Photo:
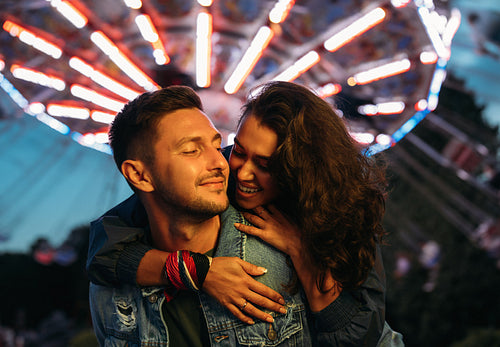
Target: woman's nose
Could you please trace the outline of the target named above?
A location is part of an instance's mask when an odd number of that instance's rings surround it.
[[[248,181],[253,179],[254,178],[254,174],[253,170],[252,165],[249,161],[244,161],[243,165],[238,169],[237,174],[238,179],[242,181]]]

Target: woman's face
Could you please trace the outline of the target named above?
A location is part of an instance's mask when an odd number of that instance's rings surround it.
[[[250,115],[243,120],[239,127],[234,141],[234,145],[229,160],[230,168],[236,182],[235,197],[238,204],[241,208],[250,210],[256,207],[268,204],[274,200],[278,195],[278,188],[268,169],[269,160],[277,148],[277,135],[273,130],[266,126],[261,125],[255,117]]]

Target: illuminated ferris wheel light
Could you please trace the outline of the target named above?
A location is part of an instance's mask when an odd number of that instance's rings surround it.
[[[385,78],[399,74],[405,72],[409,70],[411,66],[411,62],[406,58],[401,60],[382,65],[369,70],[358,73],[353,76],[353,78],[356,84],[366,84],[380,79]]]
[[[293,6],[295,2],[295,0],[279,0],[274,6],[272,10],[271,10],[269,14],[269,18],[270,22],[277,24],[278,24],[284,21],[288,15],[288,14],[290,10]]]
[[[249,47],[226,83],[223,89],[229,94],[234,94],[241,86],[252,70],[271,40],[274,34],[272,30],[266,26],[261,27],[252,41]]]
[[[208,13],[202,12],[198,14],[196,32],[196,84],[202,88],[210,86],[211,82],[211,73],[210,69],[211,61],[211,47],[212,25],[212,16]]]
[[[315,51],[310,51],[305,55],[298,60],[291,66],[285,70],[273,79],[275,81],[292,81],[313,66],[320,61],[320,55]]]
[[[372,28],[376,25],[383,21],[386,15],[385,11],[380,7],[371,11],[353,23],[349,25],[339,32],[328,39],[324,42],[324,46],[328,51],[333,52],[337,50],[358,36]]]
[[[88,21],[87,17],[80,12],[80,11],[67,1],[59,0],[51,0],[50,2],[53,7],[60,13],[77,28],[81,29],[87,25]]]
[[[130,8],[135,9],[140,9],[142,6],[142,1],[140,0],[124,0],[125,5]]]

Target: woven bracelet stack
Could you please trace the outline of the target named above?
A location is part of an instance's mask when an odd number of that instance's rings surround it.
[[[164,274],[173,288],[169,290],[165,290],[165,296],[169,302],[179,290],[199,291],[201,288],[211,265],[212,258],[206,255],[184,250],[173,252],[167,256],[164,268]]]

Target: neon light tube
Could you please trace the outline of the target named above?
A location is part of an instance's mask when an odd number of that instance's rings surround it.
[[[369,144],[373,142],[375,139],[374,135],[370,133],[360,133],[352,132],[351,131],[350,136],[354,139],[359,143],[365,144]]]
[[[125,5],[130,8],[135,9],[140,9],[142,6],[142,1],[140,0],[124,0]]]
[[[28,100],[14,87],[4,75],[0,73],[0,88],[2,88],[17,105],[23,109],[25,109],[29,104]]]
[[[25,110],[28,114],[33,115],[39,114],[40,113],[45,112],[45,105],[39,102],[34,102],[28,105],[28,106]]]
[[[410,2],[412,0],[391,0],[391,4],[396,8],[401,8],[407,6]]]
[[[85,27],[88,22],[87,16],[85,16],[69,2],[61,0],[50,0],[50,4],[76,27],[79,29]]]
[[[72,57],[69,61],[69,65],[75,70],[114,93],[129,100],[132,100],[140,94],[139,92],[127,87],[104,74],[96,70],[90,65],[86,63],[82,60],[76,57]]]
[[[432,64],[436,63],[438,59],[438,55],[433,51],[425,51],[420,53],[420,60],[422,64]]]
[[[281,23],[285,20],[288,15],[290,10],[293,6],[295,2],[295,0],[279,0],[274,6],[272,10],[271,10],[269,14],[269,18],[270,22],[277,24]]]
[[[332,83],[329,83],[325,85],[320,87],[316,90],[317,94],[322,98],[325,98],[339,93],[342,89],[340,85]]]
[[[159,38],[159,36],[155,29],[151,19],[148,15],[143,14],[139,14],[141,15],[136,16],[135,21],[138,27],[141,34],[145,40],[151,42],[151,43],[157,41]]]
[[[65,117],[84,120],[89,118],[91,112],[87,108],[81,107],[69,106],[57,104],[48,104],[47,107],[47,113],[52,116],[57,117]]]
[[[358,112],[361,114],[367,115],[369,116],[380,115],[399,114],[403,112],[405,108],[405,103],[401,101],[395,101],[391,102],[379,103],[375,105],[370,104],[364,105],[358,107]]]
[[[157,30],[154,25],[149,15],[143,14],[136,16],[135,21],[143,37],[146,41],[150,42],[153,48],[153,56],[155,57],[155,61],[158,65],[162,65],[166,64],[170,62],[170,58],[166,52]]]
[[[273,79],[275,81],[292,81],[310,68],[317,63],[320,59],[319,54],[315,51],[310,51],[291,66]]]
[[[58,60],[62,55],[62,49],[55,45],[37,36],[25,28],[10,21],[4,21],[3,29],[11,34],[12,36],[17,37],[23,42],[31,46],[45,54],[50,56]]]
[[[438,32],[432,19],[428,9],[423,7],[419,7],[418,10],[421,20],[425,28],[429,38],[435,50],[439,57],[444,59],[449,60],[451,54],[450,49],[446,47]]]
[[[109,142],[108,133],[101,132],[97,132],[95,133],[89,133],[83,134],[81,138],[79,138],[78,142],[83,145],[87,146],[91,146],[97,143],[102,144],[108,143]]]
[[[223,89],[229,94],[233,94],[237,92],[250,73],[261,56],[263,51],[268,45],[275,33],[267,26],[262,26],[259,30],[250,45],[226,83]]]
[[[94,121],[107,124],[111,124],[115,117],[117,115],[115,114],[110,113],[94,110],[92,112],[91,110],[90,116]]]
[[[352,78],[356,84],[365,84],[381,79],[402,73],[406,72],[410,69],[411,65],[410,61],[407,58],[402,60],[386,64],[366,71],[355,74]]]
[[[196,82],[198,86],[203,88],[210,86],[211,82],[210,70],[211,50],[212,22],[212,16],[207,13],[203,12],[198,14],[197,20],[196,41]]]
[[[153,82],[151,78],[142,71],[123,54],[116,45],[100,31],[97,31],[92,33],[90,37],[93,43],[105,53],[116,65],[136,83],[147,91],[158,89],[157,84]]]
[[[73,84],[70,88],[71,93],[75,96],[87,101],[91,102],[102,107],[113,111],[118,112],[124,107],[124,103],[114,99],[105,96],[91,89],[81,86],[82,85]]]
[[[41,122],[47,125],[53,129],[61,133],[61,134],[68,135],[70,132],[70,128],[65,124],[52,117],[47,114],[42,112],[42,113],[37,114],[35,117]]]
[[[461,15],[459,10],[455,8],[451,10],[451,18],[449,19],[442,36],[442,40],[445,45],[449,47],[451,46],[453,37],[454,37],[460,25],[461,21]]]
[[[207,7],[211,6],[213,2],[213,0],[197,0],[198,4],[202,6]]]
[[[358,36],[372,28],[376,25],[382,22],[385,17],[386,13],[383,9],[379,7],[371,11],[342,30],[328,39],[324,42],[324,46],[328,51],[333,52],[346,44]]]
[[[11,66],[11,71],[14,77],[30,82],[37,84],[54,89],[60,91],[65,90],[66,84],[62,79],[44,74],[44,73],[28,68],[24,68],[15,64]]]

